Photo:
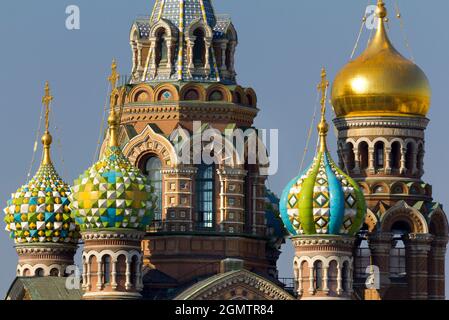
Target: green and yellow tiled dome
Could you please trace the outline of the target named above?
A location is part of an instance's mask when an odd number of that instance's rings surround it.
[[[7,206],[4,210],[6,215],[4,219],[6,225],[6,229],[17,244],[38,243],[68,243],[77,244],[80,237],[79,228],[72,217],[69,205],[70,202],[68,198],[71,192],[70,186],[63,181],[56,171],[52,163],[50,155],[50,148],[52,141],[52,137],[49,131],[49,106],[53,98],[50,94],[50,89],[47,81],[45,88],[45,95],[42,102],[46,106],[45,121],[46,130],[42,138],[43,149],[42,162],[35,176],[26,184],[13,193],[11,199],[7,202]]]
[[[70,186],[65,183],[58,175],[53,165],[49,164],[42,164],[37,173],[28,184],[24,185],[13,194],[5,210],[6,216],[4,220],[6,223],[6,230],[10,232],[11,238],[14,238],[16,243],[34,243],[41,242],[66,243],[70,242],[77,243],[79,238],[79,232],[74,220],[71,217],[71,213],[69,205]]]
[[[285,226],[291,235],[355,235],[362,227],[366,213],[366,204],[363,193],[357,183],[341,170],[334,162],[327,148],[326,139],[329,127],[325,119],[325,91],[328,86],[324,69],[323,71],[323,80],[319,88],[323,90],[322,109],[322,117],[318,128],[320,136],[320,145],[313,162],[309,169],[303,174],[292,180],[286,187],[283,192],[280,203],[281,215]]]
[[[109,127],[109,143],[101,159],[74,181],[73,192],[70,198],[71,202],[71,207],[77,223],[83,231],[95,230],[126,229],[144,230],[152,221],[157,201],[152,184],[130,162],[123,154],[118,143],[118,129],[120,122],[119,117],[114,108],[114,104],[111,97],[111,112],[108,119]],[[113,90],[112,96],[116,90],[116,86],[119,76],[116,70],[117,66],[114,59],[112,66],[112,74],[109,78]]]
[[[119,147],[112,146],[107,148],[102,159],[91,167],[74,182],[71,207],[81,230],[117,228],[134,229],[144,230],[152,221],[155,207],[154,190],[147,180],[129,161],[122,153]]]

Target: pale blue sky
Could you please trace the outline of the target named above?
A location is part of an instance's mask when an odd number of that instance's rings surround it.
[[[153,0],[118,1],[114,0],[3,1],[0,13],[0,73],[1,119],[0,132],[3,142],[1,166],[0,201],[2,207],[12,191],[25,182],[31,159],[44,82],[50,80],[55,98],[52,120],[60,128],[52,133],[62,141],[62,152],[65,162],[62,166],[60,149],[55,142],[53,149],[54,160],[61,175],[69,182],[90,165],[96,148],[103,106],[107,95],[107,76],[112,58],[117,57],[120,71],[125,74],[130,73],[131,55],[129,44],[129,29],[136,16],[150,15]],[[237,70],[240,85],[253,87],[258,93],[260,113],[256,122],[257,127],[280,129],[280,169],[278,174],[270,179],[270,187],[278,194],[288,181],[297,174],[316,97],[315,89],[322,65],[327,66],[331,80],[348,60],[356,39],[365,7],[376,0],[313,0],[215,0],[216,12],[231,14],[239,35],[240,43],[237,52]],[[425,181],[433,184],[435,199],[447,205],[447,194],[449,151],[447,140],[448,117],[449,34],[447,28],[448,1],[398,0],[404,17],[406,31],[417,62],[427,73],[433,89],[433,105],[429,115],[431,122],[427,133]],[[17,259],[12,243],[5,232],[0,232],[1,267],[0,280],[0,296],[4,295],[14,277]],[[65,8],[73,3],[81,8],[81,31],[68,31],[65,27]],[[279,263],[282,276],[292,277],[292,248],[288,243]],[[391,15],[391,36],[397,48],[407,55],[398,21]],[[368,40],[366,30],[360,44],[363,48]],[[386,1],[391,13],[393,1]],[[310,160],[313,154],[312,149],[306,159]],[[335,138],[331,136],[332,145]]]

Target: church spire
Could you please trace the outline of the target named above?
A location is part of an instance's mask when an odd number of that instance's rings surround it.
[[[117,67],[116,60],[114,59],[111,66],[111,74],[108,79],[111,85],[111,89],[112,91],[111,95],[110,108],[110,114],[108,118],[109,130],[109,147],[118,147],[118,131],[119,121],[118,116],[115,109],[115,100],[112,96],[117,87],[117,83],[119,78],[119,75],[117,71]]]
[[[50,152],[50,148],[52,141],[52,137],[49,131],[49,123],[50,105],[53,100],[53,96],[51,96],[49,82],[46,82],[45,87],[45,94],[43,98],[42,97],[42,102],[45,107],[45,132],[41,139],[43,146],[43,152],[42,165],[48,165],[52,164],[51,159]]]
[[[320,138],[320,142],[319,151],[323,152],[327,151],[327,144],[326,140],[328,131],[329,130],[329,126],[326,120],[326,105],[327,93],[329,86],[329,82],[327,79],[327,74],[325,69],[323,66],[321,73],[321,81],[319,85],[318,84],[318,89],[321,93],[321,120],[318,126],[318,130]]]

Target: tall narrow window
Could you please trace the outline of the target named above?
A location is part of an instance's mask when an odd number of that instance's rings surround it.
[[[103,265],[102,263],[103,268],[102,273],[103,271],[103,282],[104,284],[108,284],[110,283],[111,269],[111,257],[108,255],[107,255],[103,257]]]
[[[382,142],[378,142],[375,146],[375,161],[376,167],[377,169],[381,169],[384,168],[385,158],[385,154],[384,145]]]
[[[193,61],[195,66],[197,67],[201,67],[205,65],[205,51],[206,53],[205,44],[205,35],[202,29],[198,29],[194,31],[194,36],[196,37],[193,50]]]
[[[391,152],[392,166],[392,168],[395,170],[399,170],[401,165],[401,144],[397,141],[392,144]]]
[[[213,228],[214,224],[214,185],[215,181],[214,176],[214,165],[206,165],[202,164],[198,168],[196,179],[196,203],[198,215],[198,222],[200,228]]]
[[[315,290],[322,290],[323,286],[323,265],[321,261],[316,261],[314,267],[314,274],[315,286]]]
[[[157,206],[155,210],[155,216],[153,220],[158,221],[162,220],[162,196],[163,198],[162,191],[162,163],[160,159],[156,157],[151,157],[146,161],[145,173],[150,181],[155,190],[155,193],[157,197]]]
[[[407,268],[406,249],[404,241],[404,237],[411,232],[411,228],[408,222],[403,221],[399,221],[394,223],[390,231],[393,235],[392,246],[390,252],[390,278],[405,278],[407,275]]]
[[[408,143],[407,145],[406,158],[406,167],[408,171],[408,174],[411,174],[413,169],[415,160],[414,156],[414,152],[415,152],[414,146],[412,143]]]
[[[158,36],[157,38],[156,51],[156,63],[158,67],[162,65],[164,67],[167,63],[168,59],[167,50],[167,46],[165,30],[162,30]]]
[[[342,270],[342,288],[345,293],[348,289],[349,270],[349,267],[348,262],[344,262]]]
[[[361,169],[367,169],[368,167],[369,162],[368,157],[369,147],[367,143],[365,142],[361,142],[359,146],[360,159],[360,163]]]

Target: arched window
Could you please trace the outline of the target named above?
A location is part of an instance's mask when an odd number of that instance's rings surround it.
[[[184,99],[184,100],[189,101],[195,101],[200,100],[200,97],[197,90],[193,89],[189,89],[186,93]]]
[[[417,155],[417,167],[420,173],[422,173],[424,169],[424,150],[423,145],[419,145]]]
[[[351,143],[347,143],[346,146],[346,161],[347,161],[346,165],[348,170],[353,170],[355,167],[355,160],[354,145]]]
[[[198,214],[198,224],[200,228],[213,228],[214,226],[215,207],[214,194],[215,177],[214,170],[214,165],[205,165],[203,164],[198,166],[198,169],[196,177],[196,206]]]
[[[360,162],[361,169],[367,169],[368,167],[369,162],[368,157],[369,147],[367,143],[365,142],[361,142],[359,146]]]
[[[53,268],[52,270],[51,268],[50,275],[50,276],[54,277],[58,277],[59,275],[59,270],[57,268]]]
[[[385,152],[384,143],[382,142],[377,142],[375,145],[375,165],[376,169],[383,169],[385,164]]]
[[[316,261],[314,265],[314,278],[315,290],[322,290],[323,286],[323,265],[321,261]]]
[[[408,171],[408,174],[411,174],[412,172],[415,160],[414,153],[414,147],[413,143],[409,143],[407,144],[406,161],[406,167]]]
[[[394,170],[398,170],[400,169],[401,161],[401,144],[397,141],[392,144],[391,152],[392,168]]]
[[[240,93],[239,92],[235,92],[235,103],[240,104],[242,103],[242,97]]]
[[[214,91],[210,94],[209,99],[211,101],[223,101],[224,99],[223,93],[219,90],[216,90]]]
[[[42,268],[38,268],[37,270],[36,268],[35,275],[37,277],[44,277],[45,275],[45,273],[43,269]]]
[[[153,220],[158,221],[162,220],[162,197],[163,199],[162,190],[162,164],[161,160],[157,157],[150,157],[146,163],[144,172],[147,176],[150,182],[154,188],[155,194],[157,197],[157,205],[155,211],[155,216]]]
[[[252,96],[251,94],[247,94],[246,96],[248,104],[248,106],[252,106],[254,105],[254,101]]]
[[[131,267],[130,265],[131,274],[131,280],[132,286],[136,287],[137,283],[137,279],[138,267],[139,266],[138,262],[138,258],[135,256],[134,255],[131,261]]]
[[[346,260],[343,264],[342,271],[342,287],[343,291],[347,292],[348,290],[349,271],[349,264]]]
[[[203,67],[205,64],[205,55],[206,51],[205,40],[205,36],[204,31],[200,28],[194,31],[193,35],[196,37],[195,42],[193,49],[193,62],[196,68],[197,67]]]
[[[406,277],[407,273],[406,266],[406,250],[404,240],[404,236],[410,233],[411,231],[410,225],[407,222],[399,221],[394,223],[391,229],[391,232],[393,235],[392,247],[390,251],[390,277],[395,278],[402,278]]]
[[[102,265],[103,271],[102,269],[103,277],[103,283],[106,285],[110,283],[111,277],[111,258],[109,255],[105,255],[102,259]]]
[[[164,29],[161,29],[158,34],[157,38],[156,49],[156,64],[159,68],[159,66],[164,66],[167,64],[168,60],[168,52],[167,47],[166,34]]]

